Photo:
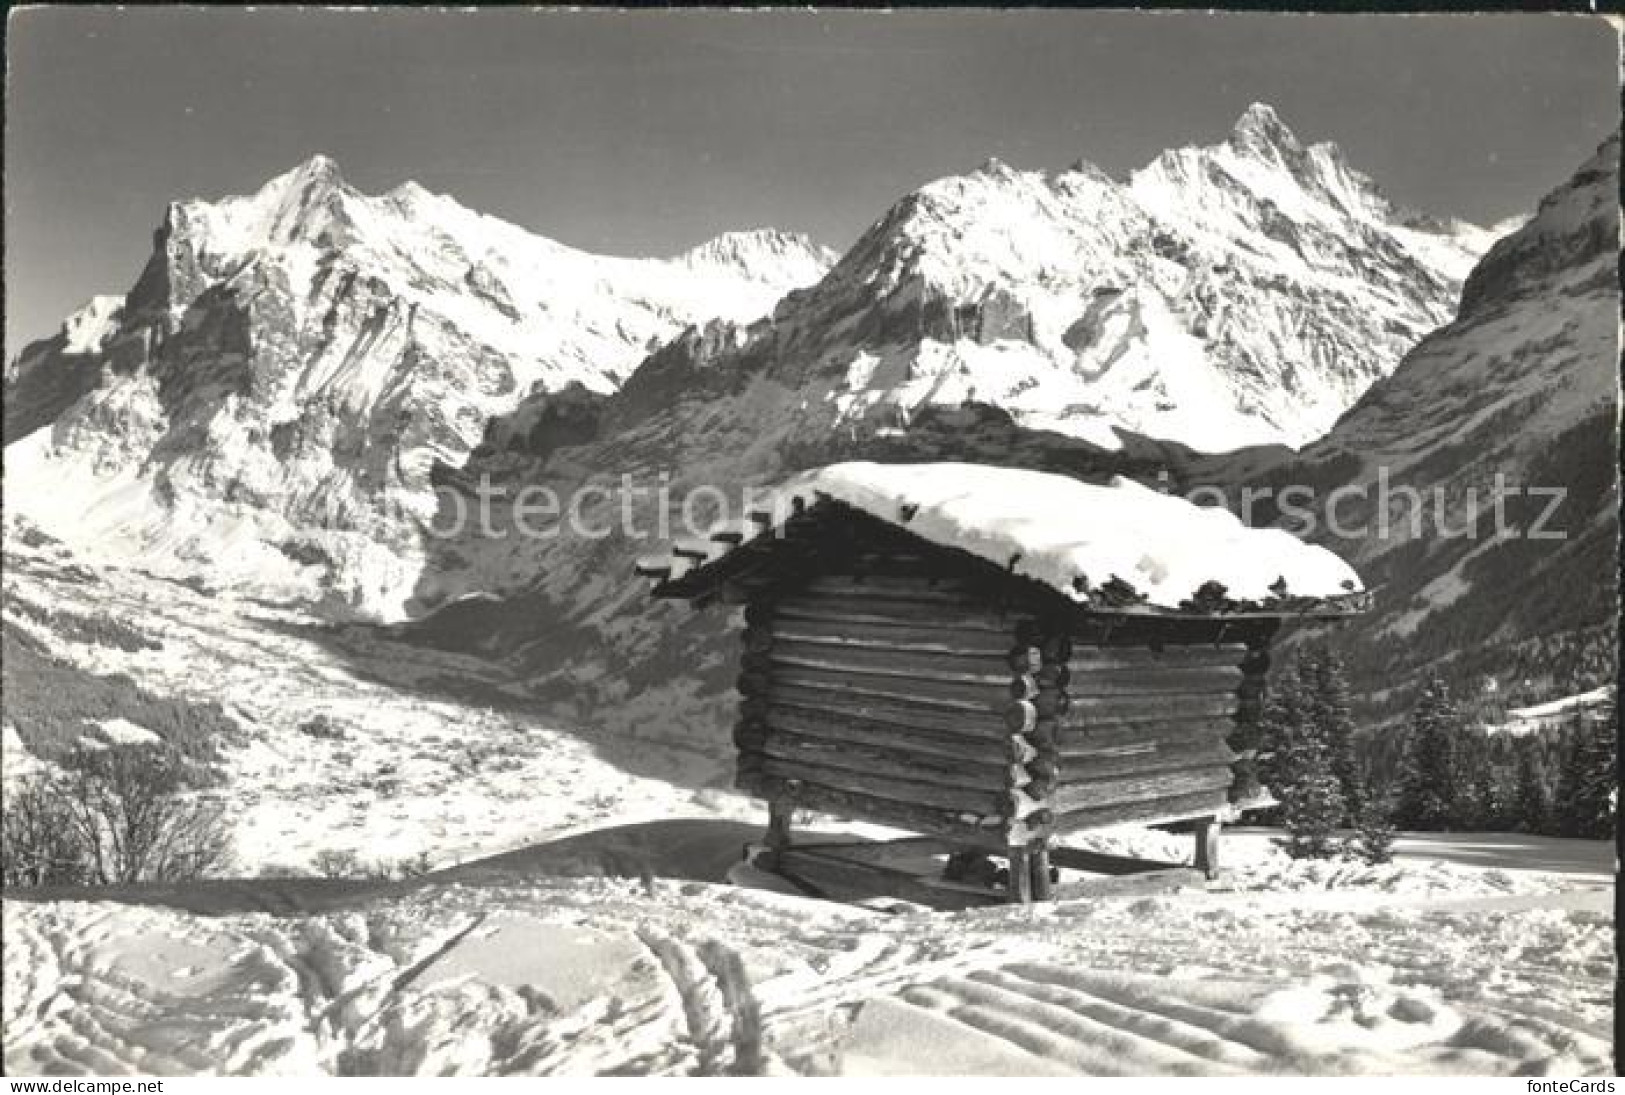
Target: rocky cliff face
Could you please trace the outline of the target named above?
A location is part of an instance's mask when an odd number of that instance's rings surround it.
[[[54,338],[27,348],[6,372],[8,501],[49,528],[85,546],[187,571],[267,591],[301,590],[334,608],[392,615],[421,563],[421,523],[434,514],[431,474],[438,465],[460,466],[496,420],[529,395],[577,386],[589,392],[611,392],[647,353],[690,325],[717,316],[743,321],[765,311],[790,288],[818,280],[834,257],[803,239],[776,231],[734,233],[670,260],[613,259],[579,252],[478,213],[410,182],[380,197],[362,195],[344,181],[333,161],[318,156],[246,197],[173,203],[155,236],[153,256],[126,298],[93,301]]]
[[[1567,182],[1545,197],[1531,221],[1494,245],[1467,277],[1458,314],[1408,353],[1391,376],[1379,381],[1318,441],[1257,479],[1277,489],[1296,483],[1312,489],[1318,500],[1296,524],[1355,563],[1377,595],[1376,611],[1334,636],[1384,714],[1398,710],[1421,672],[1441,671],[1470,699],[1493,695],[1506,706],[1580,692],[1613,679],[1617,599],[1619,359],[1619,138],[1617,133]],[[1242,480],[1233,467],[1207,478]]]

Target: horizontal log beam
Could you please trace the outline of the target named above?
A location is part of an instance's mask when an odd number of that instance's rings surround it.
[[[1238,758],[1219,738],[1198,738],[1192,740],[1154,744],[1139,751],[1083,758],[1066,757],[1060,781],[1063,788],[1086,786],[1135,774],[1152,774],[1206,766],[1228,769]]]
[[[1060,717],[1062,730],[1075,730],[1087,733],[1096,729],[1132,726],[1163,720],[1191,720],[1203,718],[1229,722],[1241,708],[1237,696],[1220,694],[1184,696],[1109,696],[1071,695],[1065,714]]]
[[[964,656],[997,658],[1007,656],[1012,647],[1010,634],[1004,631],[993,633],[980,629],[968,630],[933,626],[921,623],[894,622],[879,624],[848,623],[780,616],[771,617],[762,625],[775,637],[813,645],[927,653],[944,653]]]
[[[765,717],[765,725],[776,731],[786,731],[823,741],[861,745],[889,745],[899,750],[947,760],[991,764],[1027,759],[990,725],[979,735],[945,733],[860,717],[835,710],[771,704]]]
[[[999,788],[1007,782],[1008,763],[983,765],[971,761],[947,762],[892,747],[825,741],[775,729],[767,734],[759,751],[765,755],[798,765],[809,764],[826,769],[838,769],[856,774],[928,783],[946,788],[980,794]]]
[[[938,710],[949,710],[975,714],[997,719],[1012,702],[1002,690],[990,687],[956,686],[934,681],[930,687],[909,687],[908,683],[894,678],[874,677],[797,667],[775,665],[771,674],[771,694],[777,695],[783,687],[812,690],[847,699],[850,707],[869,701]]]
[[[968,820],[962,812],[926,807],[807,782],[776,777],[758,770],[740,772],[735,784],[739,789],[766,799],[781,798],[801,808],[819,811],[854,820],[867,821],[925,834],[937,835],[958,845],[986,849],[1002,849],[1006,843],[1006,829],[1001,818]]]
[[[1179,668],[1140,668],[1125,670],[1096,671],[1072,667],[1068,688],[1075,697],[1087,697],[1200,695],[1205,696],[1234,696],[1245,678],[1237,667]]]
[[[1099,728],[1083,731],[1063,727],[1058,738],[1057,749],[1064,757],[1081,759],[1093,756],[1108,756],[1148,746],[1159,747],[1195,741],[1227,742],[1234,727],[1226,719],[1196,719],[1192,720],[1165,720],[1112,728]]]
[[[1227,792],[1223,788],[1068,811],[1056,810],[1054,832],[1071,832],[1130,823],[1151,824],[1208,816],[1228,806]]]
[[[1073,783],[1070,778],[1059,786],[1053,796],[1053,809],[1062,816],[1072,812],[1161,798],[1169,798],[1210,791],[1227,792],[1234,776],[1227,766],[1203,766],[1080,783]]]
[[[1006,817],[1006,796],[994,788],[980,790],[946,787],[916,779],[908,779],[857,771],[801,760],[786,760],[766,755],[759,762],[763,775],[784,780],[797,780],[872,798],[963,814],[973,817]],[[1226,770],[1225,786],[1229,784],[1229,774]]]
[[[923,704],[912,698],[890,698],[821,686],[812,687],[775,681],[769,698],[764,701],[764,706],[793,706],[804,709],[820,709],[878,722],[982,738],[1004,738],[1005,730],[999,702],[982,711]]]
[[[872,599],[827,597],[785,596],[774,601],[772,608],[774,618],[875,625],[912,626],[928,624],[935,628],[956,631],[966,630],[1003,635],[1009,634],[1016,616],[1001,616],[994,612],[970,613],[946,610],[942,606],[901,602],[882,602]]]
[[[1133,875],[1146,872],[1179,868],[1187,865],[1109,854],[1057,844],[1050,847],[1050,860],[1053,865],[1066,869],[1078,870],[1094,874],[1113,876]]]
[[[1247,646],[1236,644],[1221,645],[1170,646],[1157,649],[1142,647],[1074,647],[1067,665],[1076,674],[1094,672],[1127,671],[1139,669],[1212,668],[1238,669],[1248,656]]]
[[[855,648],[834,648],[776,636],[769,654],[771,661],[783,664],[845,672],[863,673],[917,680],[991,684],[996,687],[1004,687],[1012,680],[1012,672],[1002,658],[942,653]]]

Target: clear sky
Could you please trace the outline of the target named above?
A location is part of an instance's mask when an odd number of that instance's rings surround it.
[[[168,200],[246,192],[318,151],[333,155],[352,184],[374,193],[409,179],[574,246],[618,254],[669,254],[728,229],[778,225],[842,249],[906,190],[997,156],[1021,168],[1061,169],[1081,157],[1122,175],[1171,145],[1217,142],[1250,101],[1269,101],[1303,140],[1334,139],[1398,201],[1488,224],[1525,210],[1580,163],[1618,120],[1616,33],[1601,21],[1553,15],[1390,16],[1144,14],[1076,11],[755,12],[375,11],[43,8],[10,13],[5,152],[7,350],[46,334],[91,293],[126,291],[143,265]]]

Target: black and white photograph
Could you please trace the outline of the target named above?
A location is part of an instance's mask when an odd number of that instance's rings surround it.
[[[1621,26],[1581,9],[1390,14],[1039,8],[483,8],[38,5],[11,9],[6,32],[0,1048],[12,1091],[36,1077],[1522,1077],[1525,1091],[1613,1091],[1617,970]]]

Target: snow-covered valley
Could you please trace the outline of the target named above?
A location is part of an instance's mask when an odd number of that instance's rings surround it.
[[[364,631],[317,625],[285,611],[115,567],[91,573],[59,547],[12,538],[5,581],[7,644],[32,639],[86,674],[127,673],[166,696],[223,700],[235,730],[221,757],[237,842],[236,878],[7,899],[5,912],[5,1064],[9,1074],[228,1073],[990,1073],[1587,1073],[1607,1068],[1612,974],[1611,868],[1605,843],[1520,837],[1406,838],[1388,867],[1290,861],[1263,830],[1231,834],[1220,884],[1168,893],[1067,898],[1049,906],[940,913],[894,901],[852,907],[797,895],[738,862],[744,845],[760,836],[761,806],[728,790],[728,759],[555,722],[471,657],[421,651]],[[1189,861],[1190,836],[1126,827],[1081,838],[1099,850]],[[148,640],[134,652],[71,636],[61,622],[95,612]],[[374,880],[320,877],[324,855],[348,851],[351,876],[414,860],[430,874]],[[8,780],[39,763],[8,713],[4,760]],[[57,611],[49,624],[27,610],[46,603]]]

